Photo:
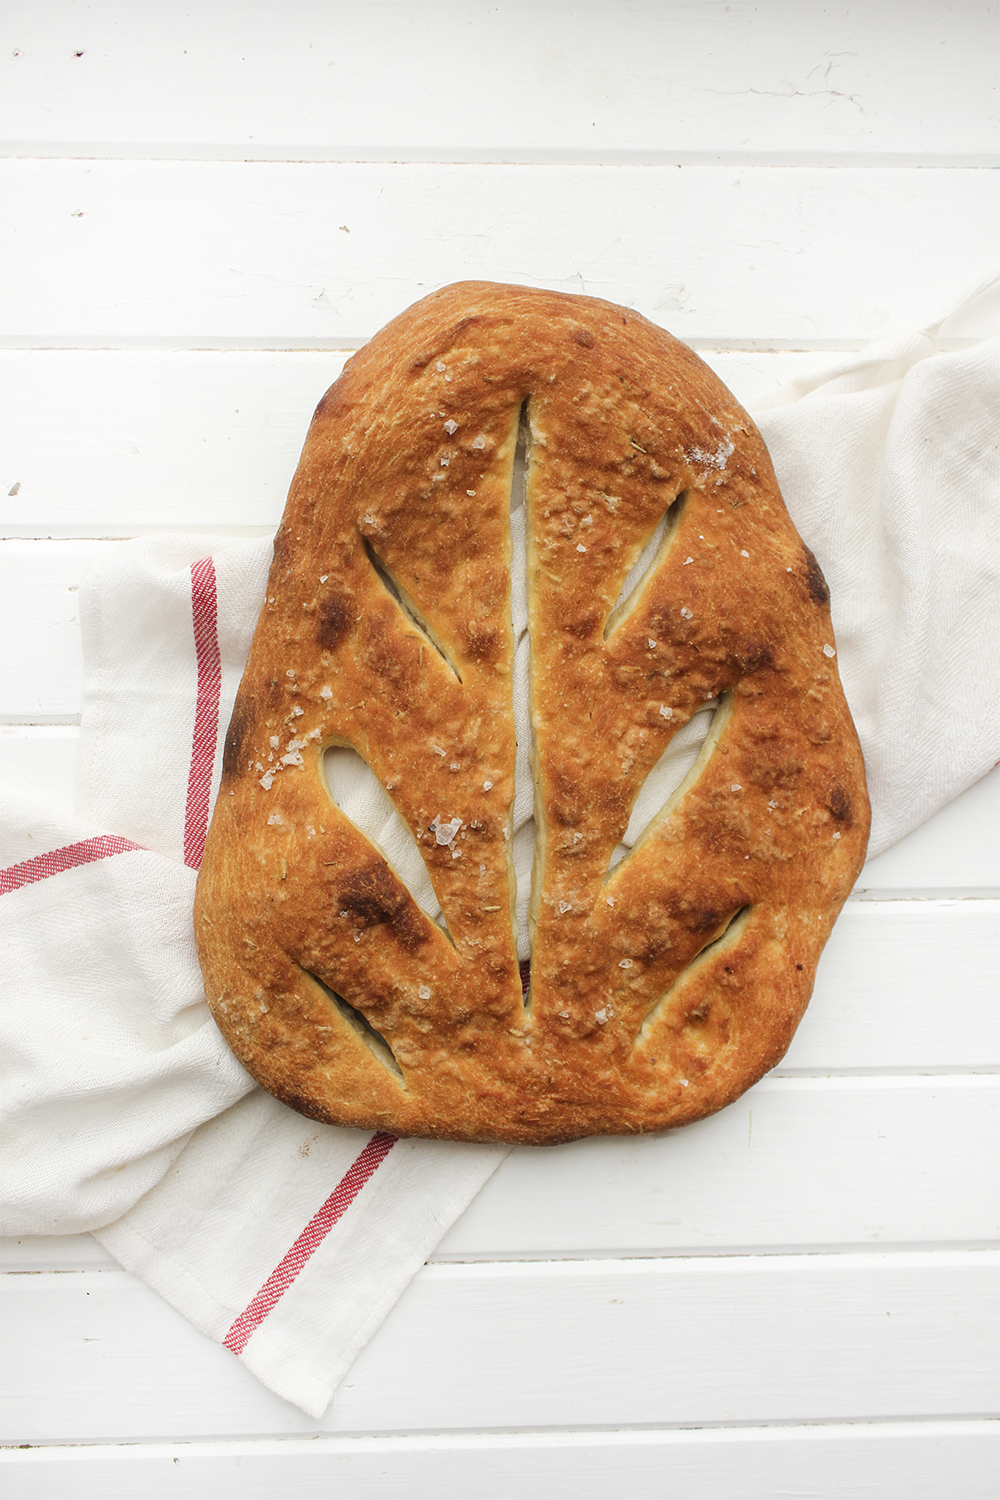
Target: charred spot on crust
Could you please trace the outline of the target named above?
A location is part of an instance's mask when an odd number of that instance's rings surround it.
[[[596,633],[599,623],[599,618],[596,613],[592,613],[573,621],[567,621],[564,626],[565,632],[581,640],[587,639]]]
[[[583,328],[575,328],[571,333],[571,337],[574,342],[581,347],[589,349],[596,347],[596,341],[592,334],[587,330]]]
[[[333,1116],[320,1104],[297,1093],[272,1086],[270,1090],[283,1103],[293,1110],[305,1117],[327,1124],[333,1123]]]
[[[499,653],[500,643],[497,632],[492,628],[473,621],[466,625],[464,644],[466,655],[471,659],[486,663],[494,661]]]
[[[744,674],[748,675],[773,668],[774,662],[772,648],[765,642],[754,640],[747,640],[736,654],[735,663]]]
[[[408,952],[418,948],[427,938],[413,908],[411,899],[384,865],[373,862],[347,874],[336,896],[340,910],[354,915],[365,928],[384,923],[390,925],[397,939]]]
[[[240,776],[245,756],[245,747],[254,718],[254,700],[250,698],[239,698],[234,708],[225,739],[222,773],[226,780]]]
[[[829,809],[836,821],[850,827],[852,823],[852,802],[849,793],[841,785],[837,785],[832,788],[827,803]]]
[[[821,569],[815,556],[809,548],[803,547],[806,566],[806,583],[809,594],[814,603],[820,606],[828,604],[830,596],[828,587]]]
[[[321,602],[317,609],[316,641],[324,650],[334,650],[350,629],[352,622],[352,618],[348,602],[342,596],[331,596]]]

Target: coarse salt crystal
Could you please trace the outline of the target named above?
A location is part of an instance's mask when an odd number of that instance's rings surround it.
[[[746,549],[741,549],[740,555],[745,558],[749,558],[749,553]]]
[[[319,581],[324,584],[328,579],[329,575],[320,575]]]
[[[671,719],[673,715],[673,711],[670,706],[660,705],[659,710],[659,714],[667,720]]]
[[[736,792],[742,790],[741,784],[731,784],[731,791]]]
[[[441,467],[449,467],[450,463],[450,457],[445,456],[441,458],[439,462]]]
[[[260,779],[259,784],[266,790],[270,790],[274,779],[274,772],[269,770]]]
[[[625,958],[620,961],[618,966],[623,969],[630,969],[633,965],[632,960]]]
[[[280,813],[273,813],[267,817],[267,825],[282,825],[284,821]]]
[[[437,744],[432,744],[431,749],[437,754],[442,757],[444,757],[446,753],[444,749],[436,745]]]
[[[689,1081],[685,1078],[681,1078],[679,1081],[680,1085],[685,1088],[689,1086]]]
[[[833,658],[836,654],[835,648],[828,644],[823,644],[823,654],[828,658]]]
[[[286,669],[286,676],[290,679],[294,679],[296,675],[295,669]]]
[[[595,1012],[595,1018],[600,1025],[606,1024],[607,1019],[607,1008],[603,1008]]]
[[[558,908],[561,915],[571,910],[571,903],[560,900],[558,904]]]
[[[694,618],[692,612],[688,607],[682,607],[680,611],[681,616],[686,619]]]
[[[570,1014],[568,1011],[562,1011],[558,1013],[560,1018],[568,1019]]]
[[[462,826],[462,820],[458,817],[448,820],[442,820],[441,814],[438,814],[429,826],[429,830],[435,834],[436,841],[439,846],[447,846],[451,845]]]
[[[438,361],[436,365],[437,372],[443,372],[447,369],[447,365],[444,362]]]
[[[615,898],[611,897],[607,897],[606,900],[607,904],[611,907],[615,907]]]
[[[418,997],[422,999],[426,999],[430,998],[431,994],[430,988],[422,984],[418,989]]]
[[[653,638],[647,637],[647,645],[650,650],[654,649],[657,645],[657,641]]]
[[[581,543],[577,543],[576,550],[581,553],[585,553],[588,549]]]
[[[444,423],[444,429],[449,436],[453,435],[458,430],[458,424],[452,419],[450,419]]]
[[[269,743],[272,748],[277,749],[280,743],[279,737],[273,735],[269,737]]]
[[[293,705],[291,712],[292,716],[296,717],[303,716],[304,712],[303,708],[298,705]]]
[[[476,491],[470,489],[466,491],[467,495],[471,497],[475,497]]]
[[[493,784],[491,780],[487,780],[483,782],[483,790],[486,791],[492,789]]]
[[[841,833],[837,830],[832,836],[833,840],[836,841],[841,838]]]
[[[473,439],[471,446],[473,449],[480,450],[484,449],[486,445],[486,439],[481,433]]]
[[[685,558],[683,565],[687,566],[693,562],[693,556],[689,556]]]
[[[325,700],[332,698],[333,694],[332,690],[328,685],[324,685],[320,691],[320,697]]]

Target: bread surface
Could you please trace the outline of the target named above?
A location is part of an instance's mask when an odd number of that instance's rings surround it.
[[[552,1143],[592,1134],[648,1132],[693,1121],[728,1104],[781,1059],[807,1004],[821,948],[863,862],[870,818],[860,749],[838,677],[826,584],[786,513],[763,441],[730,392],[690,350],[635,313],[594,299],[515,287],[464,282],[418,302],[357,353],[317,407],[277,536],[267,593],[227,737],[223,777],[196,892],[195,931],[210,1007],[231,1048],[265,1088],[305,1115],[331,1123],[451,1139]],[[515,761],[512,673],[510,485],[521,411],[528,427],[526,490],[535,822],[530,989],[521,995],[510,840]],[[423,910],[382,853],[339,809],[324,778],[324,751],[350,745],[371,768],[415,838],[442,910],[441,922]],[[625,859],[608,870],[639,789],[678,728],[710,701],[719,705],[698,762]],[[662,539],[642,582],[620,603],[622,583],[666,516]]]

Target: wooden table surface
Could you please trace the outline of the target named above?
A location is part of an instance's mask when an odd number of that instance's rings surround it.
[[[582,291],[632,305],[696,347],[747,405],[892,325],[923,326],[993,267],[997,242],[997,5],[890,0],[871,3],[500,0],[223,0],[195,5],[167,0],[8,0],[0,27],[4,194],[13,211],[6,239],[0,362],[5,428],[0,466],[0,779],[70,810],[83,673],[75,593],[86,558],[111,539],[164,530],[257,534],[274,528],[313,405],[354,348],[424,291],[469,276]],[[996,1496],[996,1191],[1000,785],[996,772],[865,869],[824,956],[811,1008],[784,1062],[728,1111],[672,1136],[513,1152],[413,1283],[317,1422],[280,1400],[84,1236],[5,1241],[6,1348],[1,1463],[7,1497],[311,1496],[753,1500],[782,1496],[979,1500]],[[944,325],[950,347],[991,332],[975,315]]]

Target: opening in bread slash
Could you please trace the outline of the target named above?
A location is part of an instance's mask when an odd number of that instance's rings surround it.
[[[362,538],[365,551],[375,571],[386,589],[409,620],[434,648],[459,682],[463,682],[461,674],[442,643],[420,611],[416,603],[391,572],[384,561],[376,552],[367,538]]]
[[[529,610],[530,606],[530,583],[528,567],[528,523],[532,441],[529,400],[525,400],[519,409],[515,452],[512,466],[509,501],[511,544],[511,613],[515,648],[513,698],[528,709],[522,719],[528,730],[517,735],[511,838],[508,846],[516,925],[515,938],[522,979],[522,1000],[526,1011],[530,1010],[530,957],[541,876],[536,788],[534,723],[531,715]],[[515,712],[516,727],[523,717]]]
[[[682,797],[692,788],[704,773],[716,745],[731,716],[733,703],[733,693],[727,691],[700,709],[675,734],[637,793],[623,841],[612,854],[605,880],[635,853],[660,824],[674,811]]]
[[[374,1028],[361,1011],[352,1006],[341,996],[316,975],[308,971],[303,971],[325,994],[351,1027],[361,1038],[378,1061],[405,1086],[403,1074],[385,1037]]]
[[[648,1040],[657,1020],[664,1010],[676,996],[679,988],[688,981],[699,969],[719,956],[722,951],[735,947],[741,938],[753,912],[753,906],[748,904],[734,910],[687,964],[673,984],[654,1004],[645,1016],[635,1040],[634,1048]],[[710,1014],[711,1002],[705,1001],[687,1016],[687,1025],[702,1025]]]
[[[673,543],[688,500],[688,492],[682,492],[673,501],[644,544],[635,562],[629,571],[605,625],[604,636],[606,641],[629,616],[638,603],[645,584],[660,565]]]
[[[323,768],[328,791],[333,801],[344,815],[372,844],[427,918],[438,926],[454,947],[454,941],[444,922],[440,905],[422,854],[410,828],[399,813],[387,792],[368,764],[352,746],[342,743],[326,747],[323,758]]]

